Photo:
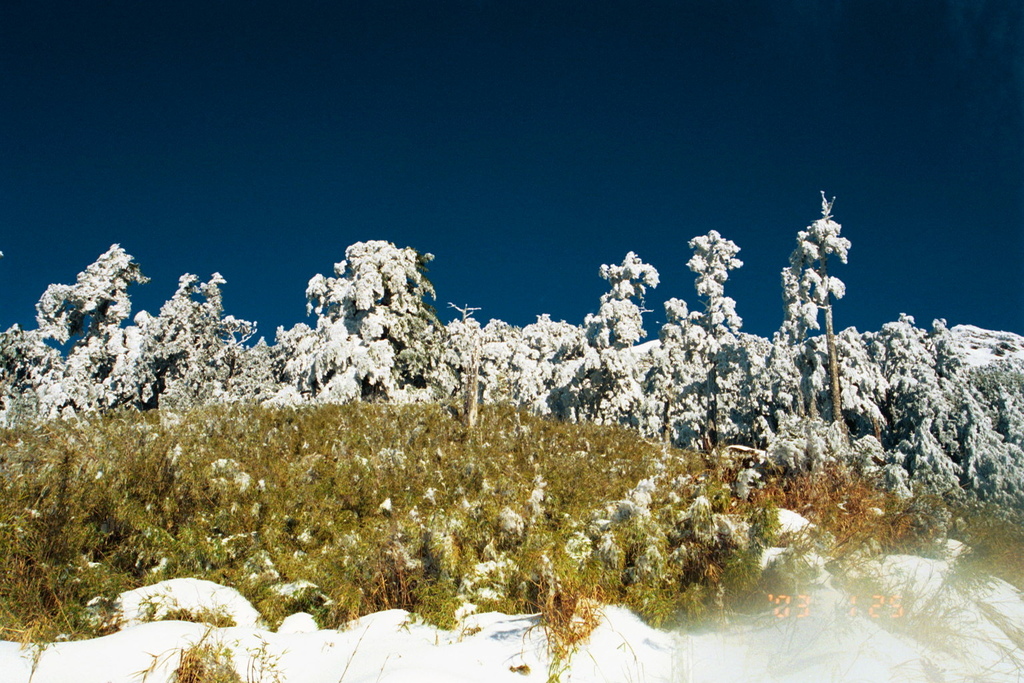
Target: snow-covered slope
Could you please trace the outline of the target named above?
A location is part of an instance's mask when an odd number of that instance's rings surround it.
[[[1016,358],[1024,361],[1024,337],[1013,333],[988,330],[971,325],[957,325],[949,329],[963,351],[966,362],[971,365],[978,366],[1005,359]]]
[[[233,590],[190,579],[177,579],[120,597],[122,631],[98,639],[33,647],[0,641],[0,682],[14,683],[171,683],[185,651],[196,643],[209,647],[246,683],[299,683],[548,681],[553,673],[562,681],[709,683],[740,681],[791,683],[837,681],[985,681],[989,683],[1021,683],[1024,665],[1024,595],[1008,583],[988,577],[966,576],[957,563],[965,547],[951,540],[944,560],[895,554],[864,561],[840,579],[817,562],[816,576],[805,579],[799,594],[769,596],[768,609],[758,616],[737,618],[721,628],[671,632],[652,629],[623,607],[603,607],[600,624],[567,662],[552,662],[538,615],[471,614],[453,632],[421,623],[402,609],[362,617],[341,630],[317,630],[308,615],[289,618],[276,633],[251,623],[252,608]],[[211,599],[210,606],[240,616],[250,625],[221,628],[183,621],[136,622],[140,606],[197,608],[201,596]],[[791,549],[777,549],[771,561],[785,561]]]

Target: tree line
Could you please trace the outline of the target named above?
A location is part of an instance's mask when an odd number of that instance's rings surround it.
[[[224,314],[219,273],[204,282],[188,273],[156,316],[142,311],[132,318],[128,287],[148,281],[135,260],[115,244],[71,283],[49,285],[37,305],[37,329],[14,326],[0,334],[0,426],[12,426],[121,408],[183,410],[213,403],[236,402],[283,406],[360,401],[395,402],[462,401],[465,420],[471,424],[477,403],[507,403],[559,419],[625,425],[680,447],[711,449],[728,443],[763,448],[780,467],[803,472],[837,459],[878,470],[895,491],[961,492],[1024,509],[1024,366],[1013,359],[976,367],[965,362],[953,334],[941,319],[923,330],[907,315],[875,332],[833,329],[832,305],[846,293],[844,283],[829,272],[830,264],[845,263],[850,245],[832,215],[832,202],[822,196],[822,215],[797,234],[795,248],[782,274],[783,323],[771,339],[742,332],[735,300],[725,295],[729,272],[742,266],[738,246],[714,230],[690,240],[696,297],[693,307],[677,297],[665,302],[666,321],[655,340],[644,343],[644,294],[659,284],[658,271],[630,251],[619,265],[601,265],[598,275],[609,283],[596,311],[578,326],[543,315],[522,328],[495,319],[481,325],[467,306],[453,322],[442,324],[428,300],[436,295],[424,269],[433,256],[378,240],[350,245],[331,276],[315,275],[306,288],[307,312],[316,322],[277,329],[274,342],[251,342],[256,325]]]

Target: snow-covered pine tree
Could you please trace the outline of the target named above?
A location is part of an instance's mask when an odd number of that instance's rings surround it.
[[[822,191],[822,217],[797,234],[797,249],[802,254],[791,259],[802,264],[798,296],[808,295],[811,303],[824,312],[826,339],[828,354],[828,371],[832,413],[832,422],[842,422],[842,411],[838,353],[836,346],[833,321],[832,298],[841,299],[845,294],[845,285],[840,279],[828,275],[828,259],[833,256],[846,264],[850,241],[840,236],[841,225],[834,221],[832,215],[834,200],[828,201]],[[805,311],[799,315],[806,322],[807,306],[800,305]]]
[[[766,366],[772,345],[767,339],[760,336],[739,332],[731,343],[723,345],[717,364],[716,376],[719,393],[719,438],[733,444],[753,446],[763,446],[771,436],[773,431],[770,420],[771,391],[765,380],[767,376]]]
[[[798,240],[798,247],[791,253],[789,266],[782,270],[781,277],[784,318],[781,326],[775,334],[767,368],[770,383],[774,413],[771,417],[774,426],[781,424],[789,416],[802,416],[815,412],[814,391],[808,384],[811,375],[805,356],[805,343],[809,330],[818,330],[818,307],[811,297],[811,280],[804,277],[804,271],[810,268],[807,253]]]
[[[39,407],[41,417],[52,417],[108,408],[132,403],[135,393],[134,383],[123,361],[133,350],[134,341],[130,333],[121,328],[121,323],[130,316],[131,306],[127,289],[131,284],[148,282],[134,259],[115,243],[79,276],[73,285],[53,284],[46,289],[36,307],[38,328],[41,338],[68,347],[60,379],[50,374],[47,381],[58,381],[60,386],[40,387],[36,392],[44,398]]]
[[[243,345],[255,331],[254,323],[223,315],[223,297],[219,286],[226,282],[219,273],[214,273],[208,282],[202,284],[194,274],[182,274],[176,292],[161,308],[159,316],[136,315],[136,324],[142,335],[141,389],[140,400],[143,408],[168,407],[186,409],[214,402],[233,400],[233,383],[242,373],[246,350]]]
[[[685,301],[673,297],[664,303],[666,322],[659,332],[659,344],[652,352],[652,367],[645,379],[645,401],[643,413],[645,428],[648,432],[659,434],[664,440],[682,447],[698,447],[701,430],[696,427],[705,419],[706,411],[701,400],[706,382],[707,366],[699,352],[703,347],[704,331],[694,323]]]
[[[722,237],[717,231],[711,230],[707,235],[695,237],[688,244],[695,251],[687,265],[692,272],[696,273],[695,288],[703,304],[703,311],[691,313],[694,322],[704,333],[700,343],[700,353],[708,367],[704,390],[705,417],[704,446],[709,449],[717,445],[719,438],[719,417],[718,396],[720,389],[719,375],[725,372],[731,372],[730,358],[735,356],[730,352],[723,352],[723,347],[734,345],[743,320],[736,313],[734,300],[724,295],[724,284],[728,278],[728,272],[743,265],[736,255],[740,249],[735,243]]]
[[[963,447],[964,485],[982,498],[1024,511],[1024,360],[1009,358],[973,367],[965,364],[955,351],[950,332],[942,321],[936,321],[929,336],[936,349],[937,369],[940,374],[957,377],[953,384],[958,391],[957,402],[962,418],[959,440]]]
[[[873,337],[871,352],[889,390],[881,407],[889,428],[883,436],[883,444],[891,454],[890,459],[904,468],[918,489],[939,492],[949,491],[958,487],[961,472],[960,431],[962,427],[955,395],[958,383],[938,373],[934,346],[925,331],[915,327],[912,316],[901,315],[900,320],[886,324]]]
[[[332,395],[322,394],[325,388],[317,378],[317,356],[322,353],[321,339],[314,330],[304,323],[298,323],[290,328],[278,327],[275,336],[275,343],[269,347],[269,358],[276,387],[272,395],[262,403],[273,406],[294,406],[319,399],[324,402],[344,402],[358,400],[359,388],[355,381],[343,384],[335,374]],[[351,365],[346,355],[345,365],[347,373]],[[339,386],[344,386],[347,392],[338,391]]]
[[[643,262],[632,250],[625,256],[621,265],[601,265],[598,275],[610,283],[610,291],[602,295],[598,312],[586,316],[584,324],[589,344],[596,349],[622,349],[630,347],[646,336],[642,319],[644,298],[648,288],[656,288],[659,282],[659,275],[654,267]]]
[[[835,343],[838,354],[839,374],[841,378],[841,404],[847,423],[852,426],[852,436],[873,435],[880,443],[886,424],[886,418],[882,410],[889,388],[887,380],[868,349],[872,335],[860,333],[852,326],[835,335]]]
[[[512,391],[517,403],[542,415],[550,414],[562,419],[574,420],[579,419],[578,393],[574,384],[580,368],[591,351],[584,331],[581,327],[562,321],[553,321],[547,313],[522,329],[521,335],[511,336],[512,351],[510,360]]]
[[[646,371],[638,366],[638,358],[631,348],[646,335],[642,321],[644,297],[648,288],[656,288],[659,282],[658,271],[652,266],[645,263],[633,252],[628,252],[621,265],[601,265],[598,275],[610,283],[610,291],[601,296],[599,312],[587,315],[584,322],[589,350],[575,382],[581,418],[592,420],[600,424],[626,424],[637,427],[640,406],[643,401],[641,381]]]
[[[434,296],[434,289],[425,274],[427,263],[434,257],[409,248],[398,248],[392,243],[380,240],[356,243],[346,249],[346,259],[335,265],[335,277],[313,276],[307,288],[308,312],[318,314],[317,326],[311,340],[299,327],[280,340],[303,355],[293,361],[290,372],[299,382],[298,391],[319,401],[340,402],[352,400],[412,400],[431,397],[430,384],[440,358],[440,324],[432,307],[423,300],[425,296]]]
[[[282,388],[280,381],[279,363],[273,347],[267,344],[265,339],[261,337],[252,347],[235,347],[239,353],[226,398],[228,400],[256,404],[262,404],[273,398]]]

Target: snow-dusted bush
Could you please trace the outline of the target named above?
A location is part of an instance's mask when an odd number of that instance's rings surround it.
[[[843,430],[833,423],[825,423],[818,419],[810,419],[794,417],[782,422],[768,446],[767,452],[769,460],[788,471],[794,473],[821,471],[825,466],[845,460],[848,453],[849,443]]]

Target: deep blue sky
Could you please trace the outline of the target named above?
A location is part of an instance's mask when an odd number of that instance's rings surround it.
[[[382,239],[436,254],[431,270],[441,316],[450,318],[447,301],[483,307],[478,316],[524,325],[541,313],[579,324],[606,289],[596,270],[633,250],[660,270],[663,284],[648,298],[648,328],[655,331],[666,297],[695,301],[687,240],[714,228],[736,242],[745,265],[727,284],[748,331],[769,336],[781,320],[779,277],[798,231],[819,215],[819,189],[838,197],[834,213],[852,244],[849,265],[832,268],[849,289],[836,309],[837,326],[873,329],[907,311],[925,326],[935,317],[1024,334],[1024,10],[1017,0],[596,2],[465,0],[330,2],[3,0],[0,4],[0,252],[0,329],[17,322],[33,327],[34,304],[49,282],[69,282],[113,242],[120,242],[153,281],[134,290],[134,310],[157,311],[183,272],[224,274],[226,312],[258,322],[263,335],[305,319],[304,290],[311,275],[328,273],[355,240]]]

